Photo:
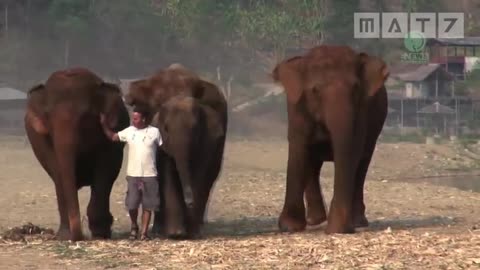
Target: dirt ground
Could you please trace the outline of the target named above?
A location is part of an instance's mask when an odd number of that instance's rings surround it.
[[[480,193],[426,183],[414,180],[427,176],[451,174],[467,174],[480,168],[480,148],[475,145],[467,147],[460,145],[433,145],[402,143],[381,144],[377,147],[366,185],[367,214],[372,226],[353,235],[324,235],[325,224],[302,233],[290,234],[278,234],[276,223],[284,200],[287,153],[288,147],[285,141],[272,139],[263,141],[237,140],[228,142],[223,170],[212,195],[203,239],[192,241],[173,241],[157,239],[145,243],[123,240],[129,227],[128,219],[124,206],[125,182],[124,167],[112,191],[111,205],[114,218],[114,241],[87,241],[76,243],[49,241],[32,238],[25,242],[13,242],[0,239],[0,269],[265,269],[480,269]],[[16,137],[0,137],[0,210],[0,233],[28,222],[44,227],[56,229],[58,225],[58,215],[53,184],[36,160],[24,138]],[[321,182],[327,205],[331,201],[333,166],[327,162],[322,170]],[[90,190],[83,188],[80,193],[82,215],[84,216]],[[88,235],[87,222],[84,217],[83,228]]]

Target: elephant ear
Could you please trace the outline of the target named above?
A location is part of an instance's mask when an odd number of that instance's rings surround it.
[[[367,95],[370,97],[375,95],[384,85],[390,74],[387,66],[385,62],[381,59],[379,57],[371,56],[365,53],[361,53],[358,55],[359,65],[359,72],[361,77],[364,82],[367,89]]]
[[[45,135],[48,134],[48,129],[46,125],[45,109],[44,95],[42,95],[41,91],[44,91],[45,87],[43,84],[37,84],[28,90],[28,98],[30,99],[26,114],[26,120],[33,129],[33,130],[39,134]]]
[[[30,88],[27,92],[28,96],[32,95],[33,93],[44,89],[45,88],[44,84],[38,83],[40,84],[37,84]]]
[[[112,97],[121,97],[121,92],[118,86],[112,83],[102,82],[100,82],[98,86],[98,91],[95,92],[95,97],[93,100],[93,108],[97,113],[100,112],[104,112],[104,111],[109,105],[109,101],[113,101]]]
[[[300,56],[297,56],[282,62],[275,67],[273,71],[273,78],[275,82],[280,82],[283,86],[286,92],[287,97],[287,101],[291,104],[296,104],[300,99],[303,93],[302,78],[302,66],[304,58]]]
[[[168,132],[167,127],[165,123],[166,111],[165,109],[162,105],[156,112],[153,116],[151,122],[152,126],[157,127],[159,130],[162,137],[163,143],[164,144],[160,147],[166,150],[166,148],[168,141]]]

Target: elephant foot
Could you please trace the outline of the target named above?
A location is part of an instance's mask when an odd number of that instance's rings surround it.
[[[71,233],[71,235],[70,239],[72,242],[81,241],[85,240],[85,238],[82,232],[81,228],[77,231],[75,231]]]
[[[89,228],[92,234],[92,238],[95,239],[110,239],[112,234],[111,225],[112,227],[113,221],[113,217],[109,214],[98,218],[100,217],[92,217],[88,219],[89,221]]]
[[[186,232],[182,231],[178,230],[180,231],[176,231],[168,233],[167,234],[167,238],[175,240],[183,240],[188,238],[188,236]]]
[[[351,221],[351,212],[343,208],[337,208],[333,207],[329,213],[328,223],[324,233],[329,234],[350,234],[355,233],[355,229]]]
[[[197,223],[191,223],[189,227],[188,234],[188,238],[191,239],[197,239],[201,238],[202,235],[201,234],[202,222],[201,224],[200,221]]]
[[[367,227],[369,226],[369,222],[365,215],[356,215],[358,216],[354,216],[353,221],[353,226],[356,228],[362,228]]]
[[[310,213],[308,214],[307,215],[307,224],[310,226],[320,225],[321,224],[327,220],[326,214],[324,213],[318,214],[314,213]]]
[[[155,225],[155,223],[152,227],[151,231],[152,235],[156,236],[160,236],[164,234],[165,231],[163,226]]]
[[[295,232],[299,232],[305,230],[307,223],[306,219],[304,217],[302,218],[293,218],[282,214],[280,218],[279,219],[278,226],[280,231],[283,232],[291,232],[289,233]]]
[[[173,229],[169,229],[166,234],[168,239],[180,240],[187,239],[188,237],[187,231],[185,229],[181,228],[177,228]]]
[[[62,241],[66,241],[70,240],[70,230],[67,228],[60,227],[57,232],[54,239]]]
[[[111,239],[111,237],[112,233],[110,229],[106,230],[98,231],[92,231],[92,239],[96,240],[107,239]]]
[[[345,225],[342,226],[333,224],[333,225],[328,224],[326,230],[325,228],[325,233],[328,234],[351,234],[355,233],[355,230],[353,226]]]
[[[351,234],[355,233],[355,228],[350,223],[338,221],[339,220],[335,218],[331,218],[328,222],[325,232],[327,234]]]

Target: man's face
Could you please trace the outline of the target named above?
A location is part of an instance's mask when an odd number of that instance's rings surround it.
[[[135,112],[133,112],[132,117],[132,125],[137,128],[143,128],[145,125],[145,120],[141,113]]]

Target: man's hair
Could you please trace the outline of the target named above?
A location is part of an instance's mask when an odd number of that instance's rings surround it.
[[[144,119],[148,119],[150,112],[149,108],[145,106],[141,105],[138,105],[133,108],[133,112],[139,113]]]

